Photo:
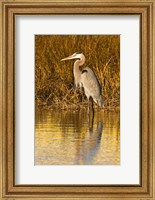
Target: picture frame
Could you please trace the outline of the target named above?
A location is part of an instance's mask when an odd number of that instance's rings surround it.
[[[1,19],[2,29],[0,30],[1,38],[0,42],[1,44],[1,72],[0,70],[1,78],[0,77],[1,84],[0,91],[1,97],[0,106],[2,115],[0,121],[1,125],[0,138],[1,136],[0,166],[1,176],[0,189],[1,199],[45,199],[89,199],[93,198],[98,199],[150,199],[155,199],[155,131],[154,123],[155,117],[155,73],[155,54],[154,56],[155,44],[154,31],[155,27],[154,23],[155,15],[155,1],[146,1],[135,0],[119,1],[111,0],[107,1],[101,0],[84,1],[80,0],[76,1],[41,1],[30,0],[24,1],[20,0],[8,1],[2,0],[0,4],[1,12]],[[136,185],[48,185],[15,185],[15,175],[17,172],[15,169],[16,151],[15,146],[16,134],[15,119],[16,114],[15,95],[16,88],[15,83],[16,70],[15,69],[15,51],[16,43],[15,39],[16,29],[15,31],[16,16],[21,15],[53,15],[51,14],[61,15],[63,14],[72,16],[76,14],[81,15],[136,15],[140,16],[140,67],[141,65],[140,79],[141,91],[140,89],[141,99],[141,105],[140,114],[141,118],[140,135],[140,184]]]

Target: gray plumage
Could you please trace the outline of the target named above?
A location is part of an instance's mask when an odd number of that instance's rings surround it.
[[[76,62],[75,60],[74,65],[73,70],[75,87],[78,88],[79,88],[83,87],[84,89],[85,94],[88,100],[88,112],[89,110],[89,102],[91,96],[92,98],[97,105],[101,107],[103,106],[103,100],[101,87],[99,83],[98,79],[94,72],[88,67],[85,68],[81,71],[79,67],[83,65],[85,62],[85,57],[82,52],[77,52],[72,55],[68,57],[61,60],[62,61],[72,59],[76,59]]]
[[[82,70],[81,78],[81,82],[85,92],[85,94],[87,97],[88,100],[91,96],[93,98],[94,102],[100,106],[101,107],[103,103],[101,87],[97,78],[94,72],[88,67],[87,67]],[[84,70],[84,74],[83,72]]]

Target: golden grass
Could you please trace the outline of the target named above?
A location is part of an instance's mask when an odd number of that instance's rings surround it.
[[[102,91],[104,99],[104,107],[112,109],[119,108],[120,102],[120,36],[116,35],[36,35],[35,38],[35,102],[37,107],[40,106],[44,108],[52,109],[57,107],[63,109],[73,108],[75,109],[87,106],[87,100],[84,94],[74,91],[73,87],[74,83],[73,74],[73,61],[67,61],[61,62],[60,60],[63,58],[73,54],[75,52],[80,51],[84,54],[86,58],[86,62],[82,68],[87,66],[91,68],[96,74],[102,87]]]

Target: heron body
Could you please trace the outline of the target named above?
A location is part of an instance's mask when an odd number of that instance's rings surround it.
[[[101,88],[97,78],[94,72],[88,67],[87,67],[82,70],[81,78],[81,82],[85,92],[85,94],[87,97],[88,100],[91,96],[92,97],[95,103],[101,107],[103,103],[102,94]]]
[[[93,71],[93,70],[88,67],[84,68],[81,72],[80,67],[81,66],[85,63],[85,57],[82,52],[77,52],[72,55],[68,57],[61,60],[62,61],[72,59],[76,59],[76,61],[74,63],[73,71],[74,79],[74,83],[76,88],[80,88],[83,87],[84,89],[85,94],[88,100],[88,112],[89,110],[89,101],[91,97],[97,105],[101,107],[103,106],[103,100],[101,87],[97,78],[97,77]]]

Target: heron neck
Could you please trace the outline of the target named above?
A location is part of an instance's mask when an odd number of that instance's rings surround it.
[[[81,75],[81,72],[79,67],[80,65],[79,64],[79,60],[76,60],[74,64],[73,73],[74,73],[74,77],[77,78]]]
[[[83,65],[85,62],[85,58],[83,55],[83,58],[79,60],[76,60],[74,63],[74,71],[73,69],[74,73],[74,77],[79,77],[81,75],[81,71],[79,67]]]

